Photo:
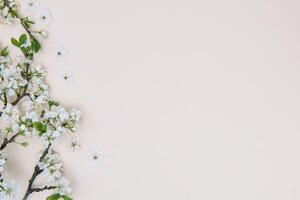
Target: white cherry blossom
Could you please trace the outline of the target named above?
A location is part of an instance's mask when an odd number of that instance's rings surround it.
[[[43,26],[44,27],[49,25],[52,21],[52,17],[50,11],[47,9],[42,8],[38,9],[36,16],[37,20],[37,22]]]
[[[66,56],[68,52],[64,47],[62,44],[58,44],[53,50],[53,52],[56,58],[60,59],[65,57]]]
[[[23,2],[23,7],[25,11],[31,12],[35,12],[39,7],[40,5],[38,1],[36,0],[25,0],[24,4]]]
[[[68,84],[73,82],[74,80],[73,74],[71,72],[67,71],[61,71],[60,74],[60,79],[61,83]]]

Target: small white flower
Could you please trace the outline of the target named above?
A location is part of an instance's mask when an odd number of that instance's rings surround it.
[[[59,137],[61,134],[61,132],[57,130],[55,130],[54,132],[53,130],[52,136],[55,138]]]
[[[9,11],[8,7],[3,7],[5,8],[0,9],[0,23],[8,24],[12,24],[14,19],[10,13],[9,15]]]
[[[65,111],[63,111],[59,113],[59,118],[61,122],[62,122],[66,121],[69,117],[69,113]]]
[[[0,152],[0,172],[2,172],[4,168],[4,164],[6,163],[6,155],[4,153]]]
[[[35,102],[41,104],[45,102],[46,102],[47,98],[47,96],[43,95],[38,96],[35,100]]]
[[[16,120],[19,118],[19,110],[15,107],[10,104],[7,104],[7,105],[3,111],[2,115],[1,116],[3,120],[15,121]]]
[[[32,109],[33,107],[33,102],[30,100],[25,101],[23,104],[22,104],[25,111],[28,111]]]
[[[37,21],[43,26],[47,26],[52,22],[52,18],[49,10],[47,9],[39,9],[37,13]]]
[[[36,11],[39,6],[39,2],[36,0],[27,0],[25,1],[23,6],[25,11],[34,12]]]
[[[64,46],[60,44],[56,46],[53,50],[55,56],[60,59],[61,58],[65,57],[67,55],[67,51],[64,47]]]
[[[72,139],[69,144],[69,148],[73,151],[76,151],[80,149],[81,145],[81,143],[77,140]]]
[[[101,152],[101,154],[97,152],[89,152],[87,156],[87,158],[92,162],[90,163],[96,164],[96,165],[101,163],[103,160],[104,156]]]
[[[33,61],[28,59],[23,56],[16,56],[14,60],[14,62],[22,64],[32,64],[33,62]]]
[[[9,90],[8,88],[8,94],[7,92],[8,96],[12,96],[15,95],[15,90],[10,88]]]
[[[57,180],[55,184],[56,184],[57,189],[56,189],[59,194],[62,195],[69,195],[71,192],[71,188],[69,186],[70,183],[66,178],[62,177],[61,178]]]
[[[19,189],[17,185],[16,185],[14,181],[8,182],[6,181],[1,183],[2,190],[4,191],[5,196],[4,200],[11,198],[15,199],[17,196]]]
[[[61,77],[60,78],[62,83],[68,83],[73,82],[73,76],[70,72],[62,71],[61,73]]]
[[[3,110],[5,106],[5,103],[2,101],[0,101],[0,109]]]

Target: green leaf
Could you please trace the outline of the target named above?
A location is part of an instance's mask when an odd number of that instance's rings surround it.
[[[23,130],[21,130],[16,133],[19,135],[24,135],[25,133],[25,131]]]
[[[59,104],[60,103],[53,100],[49,100],[48,103],[49,108],[51,108],[53,106],[58,106]]]
[[[31,40],[31,45],[32,49],[36,54],[40,49],[41,47],[39,43],[36,39],[32,39],[34,40]]]
[[[58,193],[54,193],[56,194],[53,194],[49,196],[48,196],[46,200],[59,200],[57,199],[61,198],[65,200],[74,200],[72,198],[66,195],[61,195]]]
[[[11,38],[11,43],[15,46],[20,47],[20,45],[18,41],[19,40],[14,39],[16,38]]]
[[[29,29],[32,24],[34,24],[34,22],[28,19],[30,18],[26,17],[24,18],[22,18],[21,21],[22,25],[27,29]]]
[[[66,195],[65,194],[62,198],[65,200],[74,200],[72,198]]]
[[[26,43],[27,41],[27,36],[24,34],[22,34],[19,38],[19,42],[21,45]]]
[[[56,193],[57,194],[53,194],[49,196],[48,196],[46,200],[56,200],[60,198],[62,196],[60,194]]]
[[[39,135],[41,135],[47,131],[47,126],[45,125],[41,122],[34,122],[33,125],[34,129],[39,132]]]
[[[0,55],[4,57],[8,56],[9,52],[8,51],[8,47],[5,47],[5,48],[1,50]]]
[[[20,146],[27,147],[29,143],[27,142],[23,142],[19,144],[22,145]]]

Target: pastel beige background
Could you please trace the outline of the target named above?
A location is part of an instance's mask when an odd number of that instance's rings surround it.
[[[79,133],[84,145],[79,153],[71,153],[63,146],[64,138],[57,146],[64,158],[67,175],[72,181],[74,200],[260,200],[298,200],[300,196],[300,102],[300,0],[153,0],[149,1],[129,0],[40,0],[42,6],[51,9],[54,21],[48,29],[51,34],[39,59],[47,68],[52,94],[66,105],[83,109],[83,119]],[[24,187],[32,171],[33,163],[29,162],[40,147],[35,143],[25,151],[21,148],[10,148],[9,153],[14,157],[9,161],[10,175]],[[61,42],[70,52],[62,62],[51,58],[51,48]],[[94,150],[104,152],[106,157],[100,166],[94,167],[86,158],[86,152]],[[12,33],[18,35],[19,27],[0,26],[0,41],[7,43]],[[58,81],[59,72],[65,69],[73,72],[76,81],[69,85],[63,85]],[[45,194],[34,194],[31,200],[44,200]]]

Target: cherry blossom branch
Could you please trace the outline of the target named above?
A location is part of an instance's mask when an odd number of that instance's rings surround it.
[[[63,169],[61,166],[61,160],[59,154],[50,150],[53,141],[62,134],[70,131],[75,133],[80,117],[80,112],[75,109],[68,111],[57,102],[49,98],[47,89],[48,87],[44,80],[45,76],[45,71],[38,66],[30,66],[33,61],[36,54],[41,48],[40,44],[35,36],[43,36],[47,35],[46,31],[33,31],[32,26],[33,22],[27,17],[22,17],[19,13],[14,0],[0,0],[0,9],[6,13],[4,16],[9,22],[18,21],[25,31],[19,38],[11,38],[11,43],[23,52],[25,60],[22,62],[16,63],[16,65],[12,64],[13,69],[1,77],[4,83],[9,77],[9,73],[16,73],[17,88],[7,85],[2,92],[1,100],[4,106],[4,111],[0,112],[0,117],[2,112],[6,114],[5,119],[13,120],[15,126],[10,125],[7,129],[7,133],[0,147],[0,154],[9,144],[14,142],[26,147],[26,144],[15,141],[18,136],[23,135],[33,135],[38,137],[48,144],[43,151],[37,163],[34,167],[32,175],[28,182],[27,188],[24,195],[23,200],[27,200],[32,192],[41,192],[47,190],[55,190],[55,192],[46,198],[49,199],[58,199],[72,200],[71,196],[71,190],[69,186],[69,182],[66,178],[62,176]],[[37,177],[47,171],[52,173],[54,169],[58,173],[51,174],[45,173],[49,178],[53,178],[53,183],[42,187],[34,187],[34,183]],[[4,182],[0,181],[0,195],[4,195],[8,198],[15,194],[14,188],[4,188],[8,185],[3,178]],[[17,106],[27,95],[30,101],[26,101],[23,109]],[[7,60],[8,52],[5,47],[0,53],[3,58]],[[0,155],[1,168],[6,160],[6,154]],[[53,126],[50,120],[59,122]],[[38,81],[29,81],[35,77]],[[13,72],[14,68],[22,69]],[[38,91],[31,91],[38,87]],[[10,64],[10,61],[3,62]],[[53,169],[54,164],[57,168]]]
[[[39,47],[40,49],[40,46],[36,38],[34,37],[32,32],[29,27],[30,27],[31,22],[27,19],[29,18],[23,18],[10,6],[8,1],[4,1],[5,5],[8,9],[8,11],[13,17],[17,18],[20,22],[22,26],[26,32],[29,36],[31,40],[32,41],[36,43]],[[18,135],[18,133],[13,135],[12,134],[11,138],[4,138],[4,140],[0,147],[0,150],[3,150],[7,145],[8,144],[14,142],[16,138]],[[27,83],[21,95],[18,96],[12,103],[13,106],[17,105],[24,97],[28,95],[27,91],[28,85],[28,83]],[[23,51],[24,56],[28,59],[33,59],[33,54],[32,56],[28,55],[24,52]],[[4,93],[5,97],[4,95],[5,100],[4,105],[6,107],[8,102],[6,93]],[[26,66],[26,74],[28,74],[29,68],[30,63],[27,63]],[[29,77],[25,79],[28,81],[30,80],[30,77]],[[0,117],[2,113],[3,112],[0,112]]]
[[[34,182],[38,175],[40,175],[43,171],[38,165],[37,163],[35,167],[34,166],[34,171],[31,178],[30,178],[27,189],[23,198],[23,200],[27,200],[27,199],[31,193],[36,192],[43,191],[36,188],[32,188]],[[51,143],[49,143],[45,150],[43,152],[40,158],[39,157],[39,162],[40,162],[45,158],[49,151],[51,146]],[[48,189],[54,189],[57,187],[48,186],[51,187]],[[45,188],[44,190],[46,190]]]

